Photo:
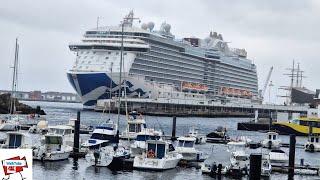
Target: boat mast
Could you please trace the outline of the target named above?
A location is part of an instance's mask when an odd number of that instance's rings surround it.
[[[118,100],[118,112],[117,125],[117,129],[120,129],[119,128],[120,115],[121,101],[121,95],[122,81],[121,76],[122,78],[122,71],[123,55],[123,47],[124,31],[124,20],[121,24],[121,43],[120,60],[120,71],[119,80],[118,87],[119,85]],[[118,130],[117,131],[119,132]]]
[[[112,61],[110,68],[110,80],[109,95],[109,119],[111,119],[111,105],[112,91],[112,75],[113,67],[113,63]]]
[[[18,38],[16,38],[15,49],[15,55],[14,64],[12,68],[13,68],[12,84],[10,100],[9,114],[13,114],[15,111],[15,93],[17,89],[18,72],[18,55],[19,51]]]
[[[122,79],[122,69],[124,65],[123,62],[123,54],[124,48],[123,44],[124,40],[124,26],[127,26],[132,27],[133,23],[133,20],[138,19],[140,18],[134,18],[134,16],[133,11],[129,11],[131,12],[125,17],[121,23],[121,43],[120,60],[120,70],[119,83],[118,104],[118,116],[117,125],[119,128],[120,115],[121,101],[121,97]],[[125,98],[126,96],[126,86],[124,90],[125,92]],[[127,110],[126,112],[126,117],[127,115]]]

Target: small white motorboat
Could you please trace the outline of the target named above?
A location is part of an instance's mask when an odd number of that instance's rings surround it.
[[[244,141],[239,141],[235,142],[230,142],[227,144],[228,148],[228,150],[230,153],[230,165],[225,167],[228,174],[234,177],[240,177],[248,174],[249,166],[249,156],[246,152],[245,150],[246,146],[246,142]]]
[[[270,156],[268,154],[264,154],[262,155],[261,170],[261,176],[264,177],[270,177],[272,171],[272,167],[270,161]]]
[[[270,162],[272,166],[274,164],[279,165],[288,165],[289,160],[289,156],[284,151],[280,149],[274,149],[269,152]]]
[[[276,149],[280,148],[281,144],[281,140],[278,137],[278,133],[270,131],[271,132],[267,132],[267,138],[262,141],[261,143],[262,147],[272,149]]]
[[[33,159],[37,160],[46,161],[56,161],[69,159],[68,158],[73,149],[72,147],[67,145],[63,144],[63,138],[61,135],[53,134],[47,134],[49,135],[44,135],[41,145],[33,149]]]
[[[165,141],[161,140],[148,140],[147,143],[147,147],[146,152],[141,155],[136,156],[134,159],[133,167],[137,169],[152,170],[166,170],[175,168],[179,162],[182,158],[181,154],[175,151],[173,145]]]
[[[85,157],[90,166],[94,166],[105,167],[109,166],[113,160],[114,154],[115,154],[116,144],[118,142],[117,131],[117,127],[111,120],[107,123],[96,127],[95,128],[89,140],[81,145],[82,147],[87,148],[87,154]]]
[[[177,139],[178,143],[176,147],[176,151],[182,155],[184,157],[181,159],[188,161],[201,161],[205,160],[203,158],[202,152],[196,150],[195,147],[196,138],[195,137],[191,137],[183,136]]]
[[[135,140],[137,136],[137,134],[146,129],[146,123],[144,117],[140,114],[135,111],[129,113],[129,117],[127,121],[127,126],[125,130],[126,131],[123,131],[120,137],[121,139],[126,140]]]
[[[319,152],[320,150],[320,140],[319,142],[320,137],[317,135],[312,135],[308,137],[308,141],[306,142],[304,148],[305,146],[305,151],[314,152]]]
[[[32,141],[28,134],[27,134],[20,132],[7,132],[6,134],[7,136],[4,144],[0,145],[0,148],[17,149],[22,149],[31,148],[32,146]]]
[[[200,135],[199,133],[199,129],[198,129],[193,126],[192,126],[189,131],[188,136],[193,137],[197,138],[196,139],[195,144],[205,144],[207,139],[205,135]]]
[[[137,134],[136,140],[130,145],[130,149],[131,153],[130,152],[131,157],[133,157],[137,155],[141,155],[146,149],[146,141],[149,140],[160,140],[162,135],[162,132],[154,130],[155,129],[144,129],[144,130]]]
[[[5,118],[1,119],[0,120],[0,131],[13,131],[17,130],[19,125],[19,121],[18,121],[14,119],[12,120],[7,118],[3,119]]]

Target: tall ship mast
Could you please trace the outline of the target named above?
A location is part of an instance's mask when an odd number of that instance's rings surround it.
[[[204,39],[193,37],[178,39],[171,33],[171,25],[167,23],[163,22],[158,30],[153,29],[155,25],[153,22],[143,23],[140,28],[133,25],[134,14],[132,11],[124,18],[123,41],[123,62],[122,77],[126,77],[121,82],[127,85],[119,85],[122,33],[121,25],[117,26],[111,26],[99,27],[86,31],[81,41],[69,44],[69,49],[76,53],[76,60],[71,70],[67,72],[68,79],[75,90],[80,96],[85,107],[90,108],[94,108],[98,99],[107,99],[118,95],[123,96],[124,90],[119,91],[119,88],[126,87],[126,93],[128,98],[150,98],[155,97],[161,93],[161,89],[169,89],[173,92],[187,92],[205,95],[208,99],[231,98],[253,100],[258,99],[258,85],[256,67],[252,60],[247,58],[247,53],[244,49],[230,48],[228,42],[224,41],[222,35],[215,32],[210,32],[208,36]]]

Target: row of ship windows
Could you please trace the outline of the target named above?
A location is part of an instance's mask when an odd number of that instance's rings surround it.
[[[180,75],[182,74],[177,75],[173,74],[168,74],[168,72],[157,72],[151,71],[149,70],[153,68],[143,69],[140,67],[132,67],[132,73],[135,73],[147,75],[151,75],[155,77],[162,77],[166,79],[167,78],[174,80],[181,81],[182,79],[187,81],[190,82],[201,82],[201,79],[191,78],[193,77],[187,76],[189,77],[183,76]],[[248,86],[253,89],[255,89],[256,85],[254,84],[250,84],[243,82],[234,81],[228,80],[224,80],[226,81],[215,81],[215,82],[229,86],[236,86],[240,88],[248,88]]]
[[[147,37],[150,35],[145,33],[132,32],[128,32],[114,31],[87,31],[86,34],[89,35],[102,35],[100,34],[109,35],[117,35],[121,36],[124,35],[129,36],[127,35],[132,36],[140,36]]]
[[[171,57],[169,56],[176,58],[174,59],[183,60],[179,62],[190,64],[196,66],[200,65],[198,64],[203,64],[204,62],[203,60],[196,58],[189,57],[185,55],[185,56],[175,53],[171,53],[167,51],[163,50],[159,50],[155,51],[151,49],[150,52],[157,54],[160,56],[166,56]]]
[[[161,72],[165,74],[165,73],[174,74],[179,74],[181,76],[192,78],[196,79],[201,80],[201,76],[191,73],[187,73],[187,72],[175,69],[173,70],[167,67],[162,67],[149,65],[137,63],[135,63],[134,66],[138,66],[137,69],[140,68],[156,71],[154,72]],[[194,78],[194,77],[198,77],[199,78]]]
[[[192,70],[193,71],[198,71],[198,73],[194,73],[190,72],[189,74],[193,74],[197,76],[198,76],[198,75],[203,73],[203,67],[201,70],[192,68],[194,69],[192,69],[187,67],[184,66],[186,65],[177,66],[173,64],[167,63],[162,63],[161,60],[163,59],[159,58],[148,58],[149,64],[155,67],[162,66],[158,63],[164,64],[167,66],[164,68],[168,68],[172,66],[176,66],[178,70],[179,69],[183,68],[185,69],[187,68]],[[243,76],[241,75],[245,80],[250,81],[254,83],[256,83],[255,77],[251,76]],[[238,74],[233,73],[231,73],[235,71],[231,71],[226,73],[234,74],[235,76],[239,76],[239,72]],[[160,60],[158,62],[154,61],[150,62],[151,61],[150,59]],[[137,62],[141,61],[143,59],[139,60],[141,59],[136,59]],[[141,64],[147,64],[145,63],[141,62],[143,63]],[[209,77],[214,77],[212,76],[211,76]],[[157,63],[154,63],[155,62]]]
[[[95,55],[97,53],[95,51],[89,52],[91,51],[80,51],[79,54],[84,54],[82,55],[87,54],[87,55],[91,54]],[[117,55],[121,54],[120,53],[119,51],[107,51],[107,54],[112,55],[112,54]],[[127,55],[127,52],[123,52],[123,55]],[[88,56],[84,56],[85,58]],[[90,57],[95,57],[93,56],[92,56]],[[79,57],[81,57],[80,55]]]
[[[251,76],[252,77],[243,77],[242,79],[238,78],[235,78],[240,74],[236,74],[228,72],[228,73],[236,75],[234,77],[230,76],[229,77],[236,79],[237,79],[247,82],[249,81],[252,82],[251,85],[257,83],[255,77]],[[152,66],[157,68],[161,67],[161,66],[158,61],[157,63],[150,62],[150,58],[149,57],[149,62],[148,62],[149,64],[147,65]],[[146,65],[147,64],[142,61],[142,62],[141,61],[143,59],[136,59],[135,63],[136,62],[140,64],[144,65]],[[200,73],[202,76],[203,71],[202,69],[202,71],[198,71],[198,73],[193,73],[191,72],[187,74],[194,74],[195,76],[199,76]],[[165,70],[167,69],[171,69],[169,67],[174,66],[175,65],[171,65],[167,63],[164,65],[166,65]],[[179,71],[178,69],[181,69],[181,67],[177,66],[176,67],[178,68],[173,70]],[[211,76],[207,74],[206,76],[215,78],[215,76]],[[183,68],[185,69],[186,68],[182,66],[182,67]],[[142,63],[140,63],[138,62],[140,61]],[[185,71],[180,71],[182,72],[184,72]],[[223,76],[222,74],[219,75]],[[175,72],[178,73],[180,72]],[[224,75],[227,76],[229,75]],[[194,69],[193,71],[195,71]],[[222,79],[224,79],[223,77]]]
[[[179,68],[183,68],[192,70],[193,71],[198,71],[199,73],[203,72],[203,68],[198,68],[190,67],[189,65],[189,68],[186,64],[182,64],[182,62],[180,65],[176,63],[169,63],[173,61],[165,59],[152,56],[147,57],[149,58],[145,58],[143,55],[141,58],[140,56],[140,59],[145,61],[147,63],[154,63],[156,65],[160,64],[172,66]]]
[[[202,69],[204,65],[201,63],[198,64],[194,63],[187,63],[189,62],[184,60],[186,59],[182,59],[176,56],[171,56],[173,58],[171,58],[170,59],[170,55],[164,54],[166,53],[161,54],[156,52],[151,52],[147,55],[146,53],[146,56],[152,56],[157,59],[158,58],[159,60],[170,61],[174,62],[175,64],[179,64],[185,66],[190,66],[188,67],[195,69],[193,68],[198,68],[198,70],[201,70]],[[160,57],[162,58],[159,58]]]
[[[194,62],[194,61],[198,61],[200,64],[202,61],[202,60],[198,58],[196,58],[185,56],[180,55],[181,53],[181,51],[174,51],[167,48],[163,46],[157,46],[153,44],[151,45],[156,47],[152,48],[151,47],[151,51],[153,49],[158,50],[155,52],[160,52],[160,53],[164,52],[165,54],[169,54],[177,57],[190,60]]]
[[[193,82],[197,83],[200,82],[199,79],[193,78],[188,78],[183,76],[175,75],[171,75],[167,73],[165,73],[155,72],[148,69],[144,69],[132,67],[132,73],[143,74],[145,76],[162,77],[160,78],[168,79],[172,80],[181,81],[181,80],[189,82]]]
[[[119,40],[83,40],[83,42],[92,42],[107,43],[120,43],[123,41]],[[129,40],[124,40],[123,43],[136,44],[144,44],[145,46],[145,43]]]

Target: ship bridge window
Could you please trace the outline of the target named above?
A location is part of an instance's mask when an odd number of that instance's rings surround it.
[[[109,59],[109,57],[105,57],[105,59]]]
[[[126,51],[124,54],[125,55],[127,55]]]
[[[108,53],[109,54],[111,54],[110,50]]]

